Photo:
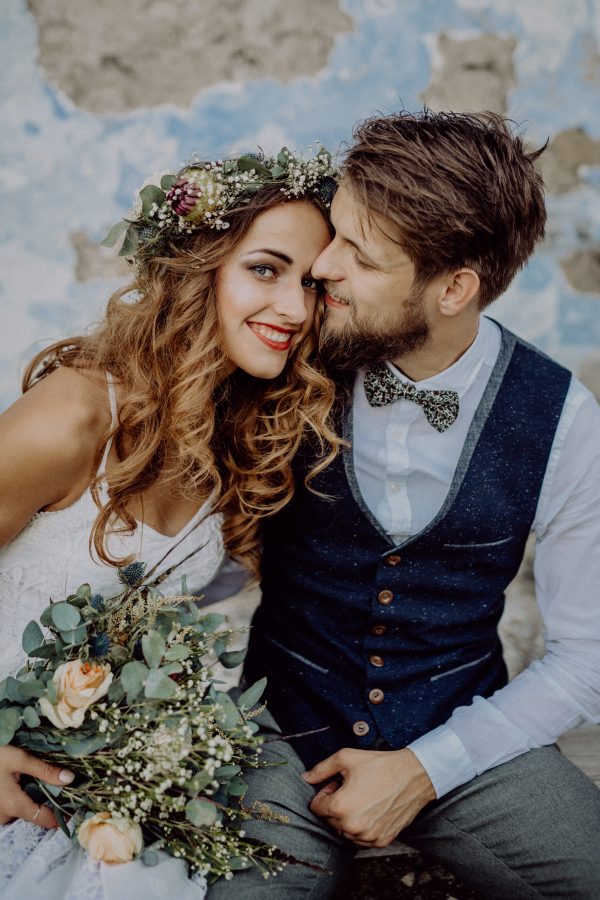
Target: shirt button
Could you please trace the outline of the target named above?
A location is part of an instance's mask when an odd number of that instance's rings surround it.
[[[399,492],[401,488],[400,484],[396,483],[392,483],[390,487],[390,492],[395,493]]]
[[[358,721],[353,724],[352,729],[355,735],[362,736],[366,735],[369,731],[369,726],[366,722],[362,721]]]
[[[369,658],[370,663],[374,666],[377,667],[381,667],[384,665],[384,661],[382,657],[378,655],[371,655]]]
[[[383,702],[384,698],[384,694],[382,690],[378,689],[372,689],[368,695],[369,700],[372,704],[377,705]]]
[[[372,627],[371,632],[374,635],[380,636],[386,633],[387,629],[388,628],[384,625],[376,625]]]
[[[392,555],[387,558],[386,563],[387,565],[392,566],[396,566],[402,559],[401,557],[396,555]]]
[[[379,603],[382,605],[389,605],[393,600],[393,593],[388,590],[384,590],[379,593],[377,598]]]

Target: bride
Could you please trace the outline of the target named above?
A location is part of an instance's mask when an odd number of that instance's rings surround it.
[[[311,275],[311,265],[331,239],[326,208],[335,187],[329,155],[321,148],[315,160],[296,160],[283,150],[276,160],[240,159],[193,165],[148,180],[124,223],[111,230],[111,240],[127,228],[122,254],[133,257],[135,281],[110,299],[104,320],[89,335],[58,342],[35,357],[25,373],[23,396],[0,417],[0,679],[17,672],[26,659],[20,640],[26,623],[38,618],[50,599],[63,599],[83,582],[108,595],[119,590],[116,567],[143,560],[151,567],[176,545],[160,568],[163,593],[179,594],[184,573],[190,592],[198,592],[214,578],[226,552],[257,573],[259,519],[285,505],[294,489],[289,463],[307,429],[321,439],[323,467],[339,447],[328,420],[335,392],[314,357],[320,288]],[[19,786],[20,774],[30,774],[58,787],[70,782],[74,775],[13,746],[0,747],[0,897],[107,900],[176,896],[181,900],[201,900],[206,889],[201,875],[190,882],[184,862],[163,855],[158,867],[146,869],[140,861],[114,867],[91,861],[62,835],[50,807],[37,805]]]

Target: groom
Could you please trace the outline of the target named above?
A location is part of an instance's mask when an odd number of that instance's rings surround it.
[[[600,575],[600,410],[591,395],[566,370],[480,313],[507,288],[543,236],[545,219],[542,185],[531,154],[500,117],[425,113],[372,119],[357,129],[331,210],[336,236],[312,268],[328,289],[322,356],[340,378],[339,424],[349,449],[314,479],[304,482],[319,450],[307,445],[295,460],[295,498],[265,525],[262,604],[255,617],[246,665],[247,680],[268,677],[268,712],[261,716],[266,737],[328,729],[293,741],[265,743],[262,760],[289,765],[251,773],[245,807],[258,800],[290,818],[290,826],[262,820],[249,823],[246,831],[333,872],[333,876],[289,866],[273,883],[250,871],[211,888],[210,899],[224,896],[330,898],[357,847],[386,847],[395,837],[440,858],[485,899],[600,898],[600,790],[559,753],[553,741],[567,729],[600,721],[600,617],[596,608]],[[547,654],[508,685],[497,629],[507,586],[519,568],[530,531],[537,534],[536,577],[538,602],[547,628]]]

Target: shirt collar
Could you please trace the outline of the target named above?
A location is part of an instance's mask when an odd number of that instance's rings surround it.
[[[449,390],[457,392],[460,399],[468,390],[486,361],[490,353],[492,343],[491,338],[495,324],[486,317],[480,315],[478,332],[476,338],[466,351],[454,364],[436,375],[418,382],[414,382],[405,375],[390,362],[386,361],[386,365],[395,376],[404,382],[412,383],[420,390]]]

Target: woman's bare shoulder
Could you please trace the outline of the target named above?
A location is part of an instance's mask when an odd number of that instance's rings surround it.
[[[48,507],[59,508],[70,505],[82,494],[94,476],[93,465],[98,450],[110,426],[111,417],[106,381],[68,368],[61,368],[37,383],[0,416],[0,458],[4,461],[0,470],[0,546],[17,533],[35,512]]]

